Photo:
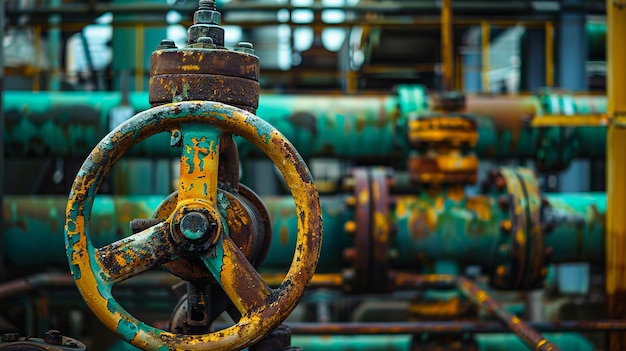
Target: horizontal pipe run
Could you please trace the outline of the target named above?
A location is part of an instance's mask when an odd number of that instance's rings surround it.
[[[390,267],[396,270],[413,269],[416,256],[423,262],[445,259],[465,264],[478,264],[486,268],[493,268],[500,263],[495,261],[494,249],[501,235],[500,221],[504,219],[498,211],[485,206],[496,203],[498,199],[482,196],[468,202],[442,201],[411,195],[397,196],[396,205],[389,214],[396,224],[396,234],[390,240],[390,249],[396,256]],[[4,202],[4,241],[0,244],[11,264],[30,267],[48,264],[66,264],[64,236],[66,197],[60,196],[47,197],[7,196]],[[553,194],[546,197],[551,206],[551,232],[545,237],[546,245],[552,248],[551,262],[603,262],[604,242],[603,232],[606,194]],[[100,247],[130,235],[129,222],[138,218],[149,219],[162,200],[163,196],[137,196],[115,197],[103,195],[96,197],[91,217],[94,246]],[[346,223],[354,219],[346,203],[347,195],[321,197],[323,224],[326,232],[334,238],[324,242],[317,273],[336,273],[339,268],[348,265],[343,256],[344,250],[354,244],[345,229]],[[269,254],[261,268],[269,272],[283,272],[289,266],[295,245],[297,222],[293,200],[289,197],[268,197],[263,199],[273,221],[272,243]],[[333,287],[340,284],[334,276],[322,283]],[[408,284],[405,276],[399,274],[396,278],[399,286]]]
[[[406,160],[411,149],[406,134],[408,114],[427,115],[434,107],[426,101],[414,104],[405,97],[389,95],[328,96],[261,95],[257,114],[274,126],[289,139],[303,157],[329,157],[376,160],[380,162]],[[537,96],[499,97],[467,96],[465,112],[478,118],[478,140],[475,150],[479,158],[534,158],[543,165],[561,167],[571,159],[578,157],[604,157],[606,141],[605,127],[573,127],[571,131],[558,127],[533,128],[529,123],[535,116],[568,114],[570,110],[579,115],[605,113],[607,101],[601,96],[579,96],[546,98]],[[4,93],[5,102],[6,128],[5,153],[8,158],[35,157],[85,157],[99,140],[109,132],[112,112],[122,104],[120,93],[94,92],[35,93],[10,91]],[[165,133],[150,138],[128,151],[129,156],[150,157],[178,157],[181,151],[169,146],[169,135]],[[132,93],[129,97],[131,107],[137,112],[150,108],[147,93]],[[241,159],[261,156],[260,151],[238,138]],[[557,110],[563,99],[568,105],[567,111]]]
[[[324,324],[316,323],[288,323],[289,327],[293,335],[342,335],[365,334],[388,335],[413,334],[425,333],[434,334],[454,334],[477,333],[485,334],[510,332],[510,330],[499,322],[485,322],[481,321],[470,322],[451,321],[453,322],[403,322],[367,323],[328,323]],[[545,332],[606,332],[611,331],[626,332],[626,320],[598,320],[596,321],[570,321],[548,322],[528,322],[529,326],[538,331]]]

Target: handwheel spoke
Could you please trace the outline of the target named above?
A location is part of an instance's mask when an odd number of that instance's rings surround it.
[[[188,199],[204,199],[211,204],[216,204],[219,163],[219,150],[221,131],[210,126],[198,124],[189,124],[183,126],[181,129],[183,137],[180,171],[180,178],[178,190],[178,202]]]
[[[224,291],[243,316],[267,305],[266,299],[270,295],[271,290],[252,265],[229,237],[224,235],[215,250],[207,254],[202,258],[205,264],[212,273],[222,287]]]
[[[162,222],[141,232],[120,240],[102,248],[96,249],[96,258],[102,270],[100,276],[108,283],[114,284],[122,281],[170,261],[178,258],[179,254],[169,239],[169,222]]]

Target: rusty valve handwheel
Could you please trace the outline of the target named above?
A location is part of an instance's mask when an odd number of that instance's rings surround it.
[[[214,102],[189,101],[160,106],[138,114],[108,134],[93,150],[79,171],[70,193],[67,209],[66,234],[66,248],[71,271],[78,287],[88,305],[105,325],[131,344],[144,349],[184,349],[221,350],[240,349],[253,344],[281,323],[292,311],[312,277],[319,258],[322,232],[319,197],[307,167],[295,149],[277,130],[257,116],[234,107]],[[217,190],[220,134],[229,133],[240,135],[264,151],[279,169],[290,187],[299,218],[297,244],[291,266],[281,285],[275,289],[270,289],[229,236],[229,229],[219,210],[220,201]],[[180,131],[182,139],[181,175],[176,208],[166,221],[102,248],[94,248],[89,237],[89,219],[94,198],[105,175],[126,150],[147,137],[162,131]],[[112,296],[111,291],[114,284],[181,257],[191,255],[200,258],[241,314],[241,319],[234,325],[220,331],[201,335],[187,335],[175,334],[152,327],[138,320],[122,308]]]

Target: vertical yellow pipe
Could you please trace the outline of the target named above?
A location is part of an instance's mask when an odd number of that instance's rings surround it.
[[[626,46],[623,41],[626,36],[626,8],[617,6],[614,0],[607,0],[607,88],[608,112],[610,120],[607,135],[607,201],[606,234],[606,289],[608,313],[608,317],[612,319],[626,319],[626,216],[624,212],[626,208],[626,65]],[[626,350],[626,333],[619,333],[615,332],[609,334],[609,351]]]
[[[490,24],[486,21],[482,21],[481,24],[482,50],[482,83],[483,93],[487,94],[490,93],[490,81],[489,79],[490,61],[489,53],[490,49]]]
[[[443,65],[443,91],[449,91],[453,89],[454,71],[453,73],[454,67],[452,22],[452,17],[451,0],[442,0],[441,17],[441,53]]]
[[[144,71],[144,64],[143,66],[144,58],[144,26],[142,23],[138,23],[135,28],[135,91],[143,91]]]
[[[546,76],[546,86],[551,88],[554,84],[554,26],[552,22],[545,22],[545,51],[546,59],[545,57],[546,70],[545,74]]]

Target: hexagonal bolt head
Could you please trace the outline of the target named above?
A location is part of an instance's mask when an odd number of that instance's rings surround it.
[[[209,10],[200,10],[195,12],[193,20],[194,24],[210,24],[221,25],[221,13],[217,11]]]
[[[213,43],[216,47],[224,47],[224,28],[218,25],[202,24],[192,25],[188,30],[188,45],[197,44],[199,39],[204,37],[212,39]]]

